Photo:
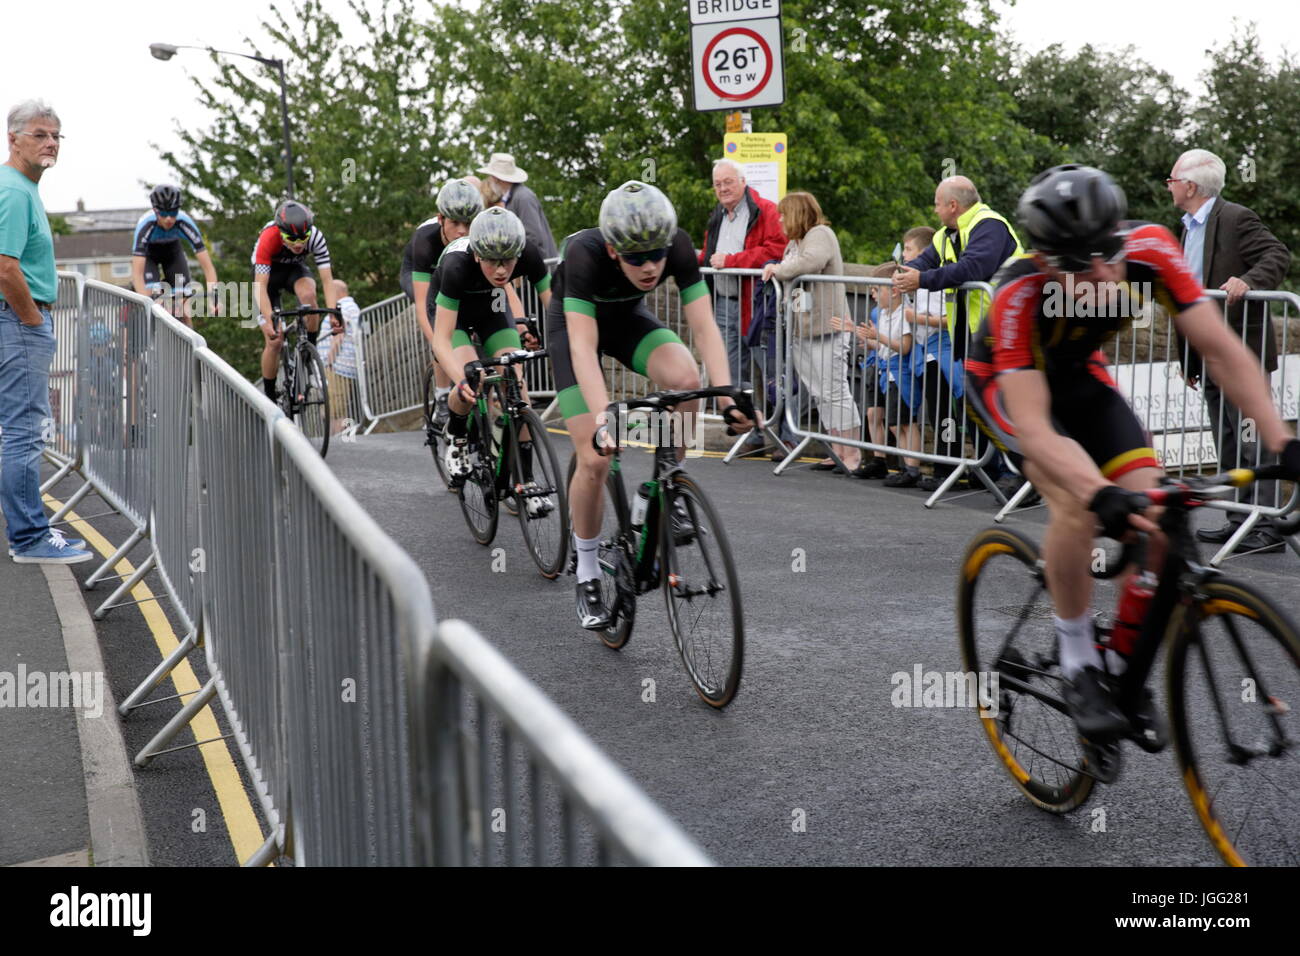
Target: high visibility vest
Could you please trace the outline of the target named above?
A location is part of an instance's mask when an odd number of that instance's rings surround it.
[[[935,232],[932,242],[939,259],[940,267],[957,261],[960,254],[967,246],[971,232],[978,223],[990,219],[1004,223],[1016,245],[1012,256],[1023,255],[1023,250],[1013,227],[1004,217],[983,203],[977,203],[960,215],[958,222],[958,243],[954,244],[949,237],[947,228]],[[953,290],[945,290],[945,306],[949,336],[956,336],[957,299],[960,294],[968,298],[967,321],[971,337],[975,335],[990,304],[985,295],[960,293]]]

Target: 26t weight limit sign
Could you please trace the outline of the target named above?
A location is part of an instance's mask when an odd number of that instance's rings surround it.
[[[699,25],[692,28],[692,48],[695,106],[699,110],[734,110],[760,106],[778,105],[784,101],[784,84],[781,58],[782,40],[779,17],[765,20]]]

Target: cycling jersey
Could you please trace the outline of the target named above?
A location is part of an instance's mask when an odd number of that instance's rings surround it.
[[[445,247],[440,219],[435,217],[420,224],[404,249],[400,272],[399,283],[408,296],[413,299],[413,290],[412,281],[429,282]]]
[[[172,227],[165,229],[158,223],[158,213],[152,210],[145,214],[138,220],[133,239],[133,255],[148,256],[151,252],[159,253],[151,257],[158,261],[161,256],[160,250],[150,248],[164,244],[179,243],[182,239],[189,244],[195,253],[202,252],[205,248],[199,228],[193,219],[183,211],[179,212]]]
[[[313,256],[318,270],[331,267],[330,256],[325,238],[318,228],[313,226],[303,251],[295,254],[284,243],[279,229],[273,221],[265,225],[256,240],[251,260],[256,274],[270,274],[273,265],[278,266],[304,263],[307,255]]]
[[[644,298],[647,292],[636,287],[624,275],[618,261],[608,254],[605,239],[598,228],[590,228],[567,237],[562,246],[561,259],[553,279],[553,296],[562,301],[564,312],[570,311],[596,317],[606,303],[634,302]],[[708,294],[693,245],[686,232],[679,228],[669,247],[666,263],[657,285],[661,285],[671,278],[676,280],[683,305]]]
[[[505,312],[504,289],[494,286],[486,276],[471,250],[467,236],[458,239],[446,246],[430,279],[432,293],[438,306],[462,313]],[[510,275],[510,280],[521,277],[528,279],[538,293],[549,290],[552,280],[540,251],[533,243],[527,241]]]
[[[1106,370],[1108,359],[1100,348],[1133,320],[1149,313],[1151,303],[1160,303],[1172,316],[1205,299],[1201,286],[1192,275],[1172,234],[1160,225],[1133,222],[1120,224],[1124,238],[1124,275],[1120,282],[1094,284],[1092,295],[1076,298],[1069,276],[1060,281],[1040,271],[1028,256],[1011,261],[994,279],[997,287],[987,327],[972,341],[966,363],[967,398],[977,423],[1020,467],[1020,448],[998,386],[999,376],[1008,372],[1037,369],[1045,374],[1052,397],[1051,415],[1057,430],[1079,441],[1110,480],[1138,467],[1159,467],[1147,435]]]

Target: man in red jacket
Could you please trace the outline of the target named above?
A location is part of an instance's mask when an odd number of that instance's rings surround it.
[[[781,227],[776,205],[747,186],[743,172],[735,162],[725,158],[715,162],[713,168],[713,187],[719,202],[707,222],[700,262],[714,268],[760,268],[768,261],[782,259],[787,240]],[[753,279],[730,276],[705,276],[714,296],[714,315],[726,345],[733,383],[750,385],[750,350],[743,342],[752,314]]]

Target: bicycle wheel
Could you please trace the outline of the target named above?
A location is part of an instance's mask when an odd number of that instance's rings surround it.
[[[564,568],[569,536],[567,490],[560,477],[559,466],[550,437],[536,413],[529,408],[512,421],[511,432],[514,487],[522,533],[534,561],[544,577],[554,579]],[[531,474],[525,474],[520,439],[520,428],[526,426],[532,445]],[[538,487],[525,492],[524,487],[530,481]]]
[[[296,398],[297,423],[300,429],[323,459],[329,449],[331,424],[327,386],[323,366],[314,348],[308,346],[299,353],[298,384]]]
[[[423,421],[426,446],[430,448],[437,472],[443,484],[448,490],[452,490],[450,479],[446,472],[443,456],[446,446],[440,429],[435,427],[434,420],[437,408],[436,389],[434,369],[432,363],[426,370],[423,383]]]
[[[735,698],[741,678],[744,640],[744,618],[738,578],[725,531],[710,501],[691,478],[680,472],[671,479],[660,518],[664,594],[670,625],[686,671],[702,700],[716,708],[723,708]],[[695,531],[690,540],[679,544],[674,540],[672,515],[676,501],[682,503]]]
[[[1183,782],[1203,828],[1224,861],[1230,865],[1300,865],[1300,713],[1300,643],[1294,623],[1268,599],[1244,584],[1221,579],[1203,582],[1195,602],[1177,608],[1165,635],[1171,639],[1167,673],[1172,731]]]
[[[458,490],[458,498],[467,523],[475,540],[485,546],[493,542],[499,518],[496,471],[499,449],[493,444],[491,427],[483,418],[481,407],[476,405],[469,418],[470,452],[472,470]]]
[[[1036,806],[1054,813],[1066,813],[1083,804],[1096,783],[1072,719],[1065,710],[1051,600],[1039,564],[1038,548],[1032,541],[1007,528],[989,528],[976,535],[965,552],[958,590],[958,630],[965,670],[976,677],[976,685],[997,690],[996,699],[983,702],[979,718],[995,753],[1018,787]]]
[[[621,479],[612,466],[606,483],[598,559],[602,575],[603,602],[612,615],[609,627],[596,632],[606,646],[615,650],[623,648],[629,639],[635,623],[637,589],[635,574],[635,557],[630,538],[630,517]],[[571,506],[568,494],[576,469],[577,453],[570,458],[566,481],[566,506]],[[576,569],[576,554],[570,566]],[[571,513],[568,527],[572,527]]]

